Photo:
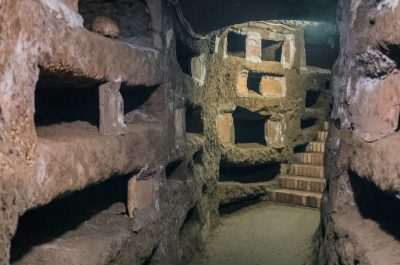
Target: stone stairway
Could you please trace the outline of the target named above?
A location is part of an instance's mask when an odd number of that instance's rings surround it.
[[[289,165],[289,175],[281,176],[278,179],[279,183],[279,187],[273,189],[268,191],[268,200],[283,203],[296,205],[315,208],[320,208],[322,193],[325,189],[326,181],[324,175],[324,171],[323,160],[325,148],[325,142],[327,137],[329,124],[328,122],[324,122],[322,130],[318,131],[316,139],[308,144],[306,151],[307,152],[295,154],[295,162]]]

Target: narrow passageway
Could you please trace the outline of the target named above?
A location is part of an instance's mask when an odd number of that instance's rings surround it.
[[[313,240],[317,232],[320,220],[320,214],[318,210],[290,206],[268,202],[262,202],[231,214],[222,216],[220,225],[216,229],[206,244],[203,252],[199,253],[189,265],[306,265],[312,265],[315,257],[315,240]]]

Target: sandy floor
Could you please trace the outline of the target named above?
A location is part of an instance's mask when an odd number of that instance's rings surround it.
[[[204,252],[199,254],[189,265],[305,265],[311,265],[313,262],[313,237],[319,224],[319,211],[311,209],[293,207],[265,202],[263,202],[247,208],[221,218],[221,225],[216,229],[206,245]]]

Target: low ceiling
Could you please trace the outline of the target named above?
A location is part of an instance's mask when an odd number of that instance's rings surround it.
[[[250,21],[284,19],[301,20],[322,21],[335,23],[336,17],[336,10],[337,0],[202,0],[198,1],[190,0],[180,0],[184,15],[190,23],[195,31],[201,33],[205,33],[231,25]]]

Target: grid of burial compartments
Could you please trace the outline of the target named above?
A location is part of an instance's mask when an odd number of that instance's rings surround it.
[[[263,99],[269,99],[284,100],[287,94],[286,79],[285,75],[282,70],[278,73],[273,69],[280,68],[290,68],[293,64],[291,52],[291,47],[295,45],[290,37],[284,34],[274,33],[260,33],[256,30],[251,31],[247,30],[239,31],[231,30],[227,32],[224,44],[224,58],[235,57],[242,58],[242,69],[237,75],[237,87],[236,94],[241,98],[251,97]],[[284,143],[284,131],[286,127],[283,114],[277,114],[272,117],[269,115],[262,115],[242,107],[237,107],[221,106],[217,121],[219,138],[223,144],[234,144],[238,145],[247,144],[256,144],[260,147],[281,147]],[[259,31],[267,32],[267,29],[259,29]],[[256,65],[253,71],[251,65]],[[266,106],[271,103],[265,101]]]
[[[281,163],[287,163],[287,157],[279,156],[283,149],[298,145],[290,135],[286,135],[288,126],[291,130],[295,128],[304,135],[298,137],[312,140],[315,128],[319,128],[326,104],[326,91],[329,85],[326,80],[328,73],[322,69],[313,68],[307,69],[306,64],[302,31],[294,28],[287,30],[286,26],[279,27],[259,26],[250,23],[233,27],[229,29],[224,40],[224,58],[229,63],[237,64],[236,87],[232,90],[235,95],[235,104],[221,105],[217,119],[217,125],[219,138],[223,146],[223,157],[220,167],[220,186],[223,196],[239,186],[248,184],[260,186],[265,185],[266,197],[270,199],[269,192],[276,186],[267,186],[278,182],[287,172],[281,169]],[[261,196],[250,192],[242,198],[232,198],[220,197],[220,203],[222,207],[229,206],[229,202],[235,202]],[[298,111],[294,114],[289,112],[269,111],[274,106],[286,107],[287,102],[294,102],[295,107]],[[304,101],[299,100],[305,93]]]
[[[85,173],[96,172],[97,167],[104,167],[103,162],[116,153],[116,141],[125,146],[136,145],[136,137],[129,136],[154,130],[159,124],[148,122],[156,118],[160,110],[153,107],[160,100],[157,95],[158,87],[132,86],[118,82],[110,82],[106,83],[85,77],[78,77],[66,72],[54,72],[45,70],[41,68],[35,90],[35,112],[34,119],[36,130],[39,140],[39,149],[47,152],[42,161],[46,166],[43,170],[72,167],[69,171],[69,177],[74,178],[76,165],[75,157],[78,150],[88,157],[98,157],[91,163],[87,161],[91,165],[81,164],[82,170],[86,170],[85,166],[89,167]],[[11,264],[25,264],[30,258],[30,249],[35,247],[38,257],[46,258],[47,253],[41,245],[53,238],[61,238],[68,242],[68,234],[63,234],[86,221],[94,214],[99,215],[106,209],[121,202],[125,204],[128,180],[132,178],[134,172],[124,175],[106,175],[96,174],[91,177],[102,183],[81,190],[69,182],[59,180],[64,177],[62,171],[53,170],[46,172],[49,184],[57,180],[58,189],[72,189],[69,195],[58,199],[59,194],[51,195],[55,198],[48,204],[26,212],[20,219],[16,232],[11,245]],[[143,184],[139,181],[136,186],[147,191],[152,190],[143,188]],[[90,183],[89,176],[85,176],[87,183],[87,187]],[[74,218],[65,218],[67,214]],[[82,205],[76,201],[85,202]],[[42,223],[47,225],[38,227]],[[99,157],[99,151],[103,157]],[[111,168],[113,162],[109,162]],[[126,169],[120,168],[122,172]],[[149,183],[154,186],[154,182]]]
[[[283,70],[277,73],[275,69],[290,68],[293,64],[290,47],[295,44],[284,34],[262,34],[256,31],[248,31],[228,31],[224,43],[224,58],[236,57],[242,66],[240,71],[237,75],[237,86],[235,92],[239,98],[252,98],[265,99],[265,104],[267,108],[270,99],[278,101],[284,100],[287,94],[286,77]],[[225,105],[220,107],[217,122],[219,138],[225,147],[232,146],[236,148],[245,149],[249,152],[253,148],[274,148],[279,150],[284,147],[285,141],[284,137],[286,126],[283,114],[267,115],[252,111],[246,107]],[[244,163],[237,164],[229,162],[229,168],[224,161],[220,166],[220,185],[228,185],[232,183],[248,184],[255,183],[262,185],[277,178],[280,171],[280,162],[275,161],[256,166]],[[257,173],[257,179],[249,175],[253,171]],[[220,210],[224,212],[224,205]],[[267,31],[265,28],[259,31]]]

